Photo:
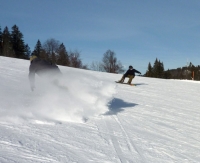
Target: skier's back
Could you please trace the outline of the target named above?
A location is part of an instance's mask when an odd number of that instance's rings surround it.
[[[49,81],[53,81],[57,79],[57,78],[61,76],[61,72],[57,65],[51,63],[45,60],[40,59],[36,56],[34,55],[30,57],[30,61],[31,63],[29,69],[29,79],[32,92],[33,91],[35,87],[35,74],[37,74],[39,76],[44,78]]]

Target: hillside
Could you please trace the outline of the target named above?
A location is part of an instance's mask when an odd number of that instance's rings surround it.
[[[36,78],[36,90],[32,92],[29,85],[28,76],[29,61],[23,60],[19,60],[12,58],[0,57],[0,148],[0,163],[7,163],[101,163],[196,163],[200,163],[200,104],[199,100],[200,94],[200,82],[195,81],[171,80],[148,78],[136,76],[133,82],[138,86],[131,86],[113,83],[122,77],[118,74],[111,74],[77,69],[59,66],[64,76],[61,89],[45,82],[39,77]]]

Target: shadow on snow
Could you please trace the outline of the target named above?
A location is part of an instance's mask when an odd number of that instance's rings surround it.
[[[138,104],[126,102],[121,99],[115,98],[110,102],[109,109],[110,110],[103,115],[115,115],[119,113],[120,112],[124,111],[124,109],[129,107],[133,107],[137,105],[138,105]]]
[[[149,85],[145,83],[132,83],[135,84],[136,86],[143,85]]]

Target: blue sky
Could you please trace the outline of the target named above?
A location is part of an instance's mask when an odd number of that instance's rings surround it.
[[[11,32],[12,25],[16,24],[24,36],[24,40],[30,47],[33,50],[38,39],[43,43],[49,38],[53,38],[61,42],[66,46],[67,50],[77,50],[81,52],[82,63],[90,65],[94,61],[101,61],[105,52],[109,49],[115,52],[117,58],[126,68],[130,65],[145,74],[149,61],[153,65],[156,58],[163,62],[165,69],[170,69],[180,67],[186,65],[187,61],[192,62],[195,66],[200,64],[200,1],[198,0],[111,0],[22,0],[0,0],[1,7],[0,12],[0,25],[3,31],[6,25]]]

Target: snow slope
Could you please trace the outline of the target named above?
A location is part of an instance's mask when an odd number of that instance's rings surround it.
[[[178,80],[167,80],[139,77],[136,76],[133,82],[138,86],[131,86],[119,84],[115,84],[113,81],[121,79],[121,75],[89,71],[64,67],[60,67],[64,77],[61,82],[59,87],[49,84],[36,76],[36,90],[31,92],[28,79],[28,73],[29,61],[0,57],[0,163],[72,163],[76,162],[81,163],[176,163],[200,163],[200,82],[186,82]]]

